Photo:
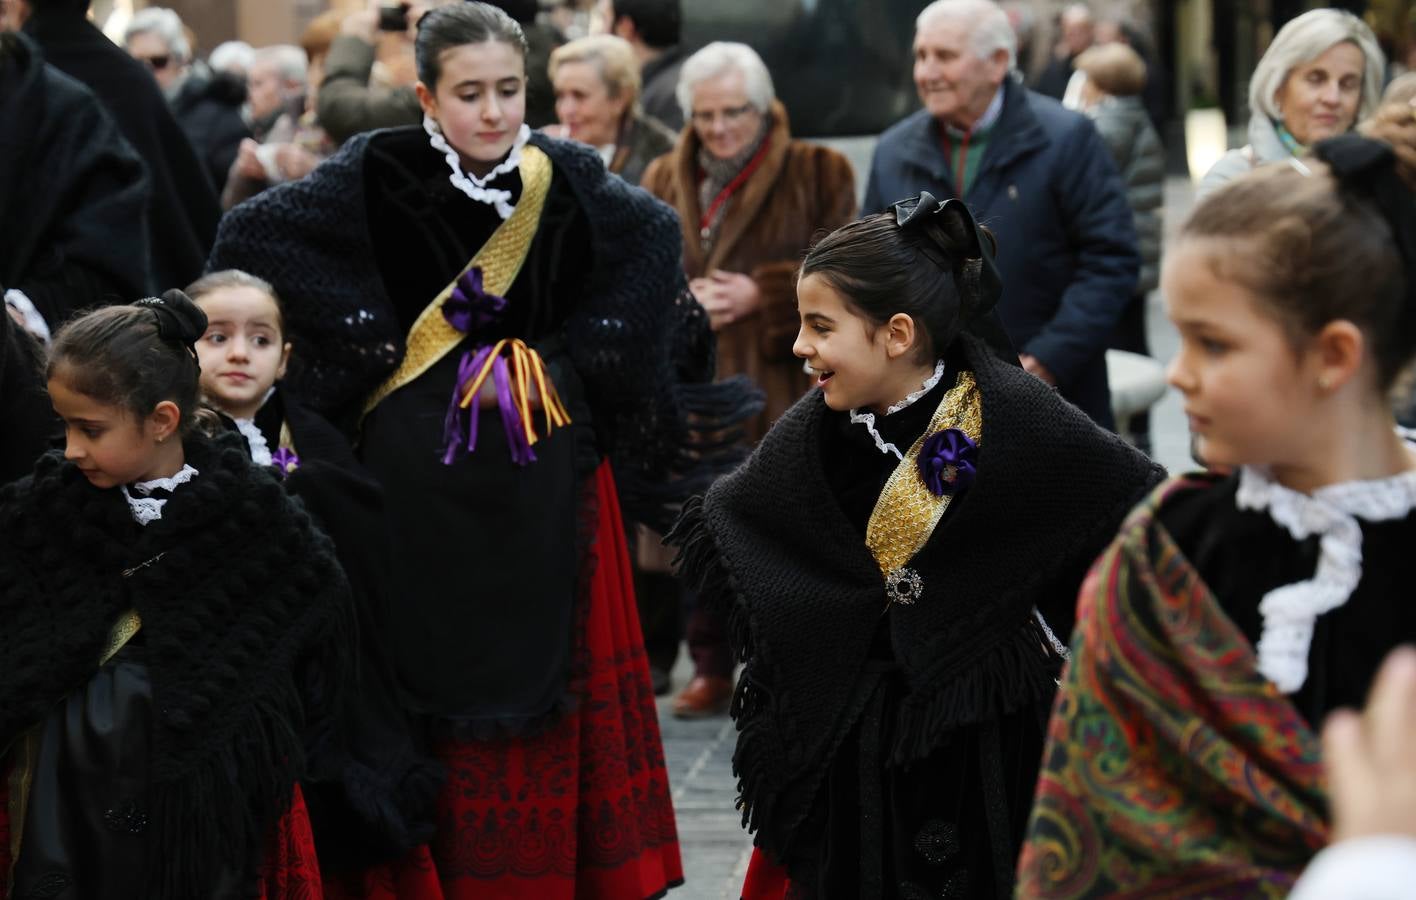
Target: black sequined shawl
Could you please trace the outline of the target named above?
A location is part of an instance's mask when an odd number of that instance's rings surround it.
[[[629,517],[663,527],[671,521],[675,504],[706,485],[738,457],[733,426],[760,409],[760,396],[740,380],[713,384],[715,343],[705,312],[686,290],[677,217],[670,207],[608,173],[594,149],[534,133],[531,139],[569,182],[589,221],[593,261],[583,280],[583,293],[564,328],[565,345],[587,391],[600,445],[613,461],[621,500]],[[349,428],[372,390],[393,371],[404,354],[406,337],[384,286],[370,242],[363,172],[365,154],[381,132],[358,135],[305,179],[269,190],[230,211],[223,221],[207,269],[241,268],[270,280],[282,296],[299,348],[288,379],[304,402],[339,425]]]
[[[229,861],[258,858],[270,829],[289,806],[292,787],[306,768],[306,747],[328,744],[332,707],[347,676],[353,637],[347,585],[329,543],[270,472],[254,468],[233,439],[189,438],[186,459],[200,474],[173,492],[160,520],[140,528],[118,489],[97,489],[56,450],[42,457],[31,475],[0,490],[0,745],[5,748],[95,674],[109,630],[124,611],[137,609],[155,708],[147,810],[154,855],[141,896],[165,900],[210,896],[214,880]]]
[[[1065,641],[1081,576],[1129,510],[1164,473],[1150,460],[1093,422],[1040,381],[998,358],[977,337],[959,337],[965,367],[974,371],[981,393],[983,421],[976,482],[950,509],[910,566],[924,578],[924,595],[915,605],[891,609],[890,640],[909,687],[880,758],[899,764],[924,758],[961,726],[992,720],[1032,704],[1045,716],[1056,682],[1031,611],[1037,606]],[[885,603],[883,578],[859,531],[847,519],[826,481],[820,447],[830,411],[814,390],[779,419],[746,464],[688,505],[667,541],[680,547],[684,576],[701,589],[700,599],[728,615],[733,649],[746,665],[731,708],[739,730],[735,764],[746,825],[757,832],[755,840],[781,860],[789,856],[832,758],[865,702],[855,687]]]

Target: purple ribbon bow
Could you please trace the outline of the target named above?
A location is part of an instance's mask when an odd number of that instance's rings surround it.
[[[281,447],[272,455],[272,465],[277,468],[282,479],[299,467],[300,463],[299,457],[289,448]]]
[[[483,283],[483,274],[480,267],[473,267],[459,277],[450,295],[442,306],[442,313],[446,321],[456,330],[465,334],[498,322],[504,313],[508,303],[506,298],[486,292]]]
[[[962,431],[956,428],[948,428],[935,433],[927,438],[918,456],[918,464],[920,475],[927,488],[936,496],[961,492],[971,485],[976,475],[977,444]]]

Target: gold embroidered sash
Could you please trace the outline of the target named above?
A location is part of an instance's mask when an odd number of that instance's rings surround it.
[[[552,164],[548,155],[528,143],[522,147],[519,168],[522,184],[522,194],[511,216],[500,225],[474,257],[419,315],[408,335],[404,357],[396,371],[374,391],[366,403],[364,411],[366,415],[392,392],[416,379],[462,342],[466,336],[451,326],[442,315],[442,308],[464,274],[475,268],[481,268],[484,288],[488,293],[504,296],[514,282],[524,263],[537,230],[551,180]]]
[[[925,441],[940,430],[958,428],[976,444],[981,440],[982,416],[980,396],[973,374],[964,370],[959,375],[955,386],[946,393],[926,429],[912,445],[887,481],[875,505],[867,526],[866,543],[886,579],[891,599],[908,603],[896,588],[896,583],[912,581],[916,597],[922,584],[917,575],[904,567],[924,546],[952,501],[953,494],[934,495],[919,472],[918,459]]]

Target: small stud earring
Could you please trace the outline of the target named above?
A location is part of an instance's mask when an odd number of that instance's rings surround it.
[[[1321,375],[1318,379],[1318,385],[1320,389],[1325,391],[1330,389],[1331,385],[1331,379],[1326,375]]]

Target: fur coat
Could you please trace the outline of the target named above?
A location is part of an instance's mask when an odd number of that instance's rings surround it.
[[[785,107],[774,101],[768,152],[763,162],[731,200],[713,244],[705,249],[698,234],[701,215],[697,155],[701,144],[692,127],[683,130],[673,152],[654,161],[646,172],[640,185],[675,208],[680,216],[686,274],[693,279],[718,269],[750,275],[762,293],[759,311],[718,331],[718,377],[747,374],[766,392],[766,411],[748,424],[747,435],[755,443],[773,422],[805,392],[809,385],[800,361],[790,351],[798,330],[795,284],[800,262],[816,237],[852,221],[856,211],[854,177],[849,161],[835,150],[792,139]]]

